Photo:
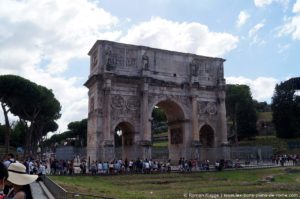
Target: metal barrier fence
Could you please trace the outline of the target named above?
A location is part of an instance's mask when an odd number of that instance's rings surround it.
[[[57,184],[50,179],[46,176],[43,176],[43,181],[48,190],[49,190],[54,197],[56,199],[115,199],[113,198],[104,196],[100,196],[85,194],[80,193],[70,192],[67,191]]]
[[[270,161],[273,154],[273,148],[270,146],[230,146],[225,148],[223,147],[216,147],[210,148],[200,147],[199,151],[197,156],[199,160],[208,160],[213,161],[218,160],[223,158],[228,159],[235,159],[251,161],[257,160],[262,161]],[[56,149],[56,159],[71,160],[77,157],[80,159],[84,157],[87,161],[88,159],[86,156],[86,148],[77,148],[70,146],[60,147]],[[169,151],[168,147],[152,147],[151,152],[153,160],[158,160],[167,161],[169,158]],[[116,159],[122,159],[122,147],[116,147],[114,150],[114,154]],[[191,148],[186,150],[186,154],[194,154],[193,150]],[[173,154],[181,152],[180,150],[177,151],[172,151],[172,155]],[[91,150],[95,152],[100,149],[95,148]],[[181,155],[177,155],[177,157],[181,157]],[[177,159],[173,161],[178,161]]]

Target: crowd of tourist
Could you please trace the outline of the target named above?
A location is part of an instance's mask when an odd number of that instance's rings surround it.
[[[292,155],[286,154],[281,154],[279,155],[273,155],[272,158],[272,163],[274,163],[278,165],[279,163],[282,167],[283,166],[287,164],[290,165],[292,162],[292,165],[300,165],[300,155],[295,155],[297,154]]]
[[[80,167],[80,173],[84,174],[88,172],[94,175],[97,174],[111,174],[132,173],[142,173],[146,174],[150,173],[169,172],[171,171],[171,164],[170,160],[163,162],[155,161],[146,159],[142,161],[139,157],[137,160],[129,160],[125,159],[124,161],[120,159],[118,160],[114,160],[109,162],[107,161],[92,161],[89,167],[89,169],[86,161],[82,161],[79,167]]]
[[[50,160],[50,174],[53,175],[66,175],[66,174],[70,175],[74,174],[74,160],[59,160],[53,159],[55,160]]]

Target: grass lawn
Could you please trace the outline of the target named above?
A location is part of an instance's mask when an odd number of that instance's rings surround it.
[[[142,174],[132,175],[100,176],[50,176],[50,178],[70,192],[76,192],[113,197],[122,199],[143,198],[184,198],[184,194],[232,194],[298,194],[300,197],[300,167],[293,167],[289,172],[284,168],[263,169],[213,172],[181,173],[140,175]],[[265,179],[268,176],[274,176],[274,182],[266,182]],[[204,199],[209,197],[200,197]]]
[[[153,142],[153,147],[168,147],[168,141],[159,141],[157,142]]]

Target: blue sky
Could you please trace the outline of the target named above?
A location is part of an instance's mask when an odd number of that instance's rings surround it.
[[[64,131],[69,122],[83,119],[87,117],[87,90],[83,85],[89,74],[89,60],[87,53],[96,40],[102,39],[198,54],[225,58],[224,72],[227,83],[249,84],[253,97],[259,101],[266,101],[270,102],[275,84],[292,77],[299,76],[300,28],[300,0],[125,0],[25,0],[0,0],[0,74],[14,74],[22,76],[52,89],[62,105],[62,117],[58,122],[60,126],[59,131]],[[2,113],[0,113],[0,122],[3,123]]]

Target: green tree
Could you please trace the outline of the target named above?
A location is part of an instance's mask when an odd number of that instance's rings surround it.
[[[72,122],[68,124],[68,128],[72,133],[73,137],[78,138],[79,143],[77,143],[77,147],[78,146],[82,147],[87,145],[87,119],[82,119],[84,120]]]
[[[5,141],[6,128],[4,124],[3,126],[0,122],[0,144],[4,145]]]
[[[152,119],[152,124],[151,129],[152,127],[152,132],[157,133],[166,132],[168,128],[167,123],[167,119],[165,113],[161,108],[157,107],[155,107],[152,112],[152,116],[153,120]]]
[[[235,85],[228,84],[226,87],[226,110],[230,125],[230,130],[231,136],[235,138],[235,142],[239,139],[250,138],[257,134],[256,125],[257,118],[255,109],[250,89],[247,85]]]
[[[87,119],[82,119],[84,120],[71,122],[68,125],[68,131],[66,131],[60,134],[56,134],[44,142],[45,146],[49,147],[53,147],[57,142],[57,144],[61,144],[64,142],[68,141],[71,145],[79,147],[85,147],[87,144]],[[72,137],[72,139],[74,140],[70,141]]]
[[[9,147],[10,125],[8,118],[8,114],[9,112],[19,117],[27,125],[26,138],[25,136],[26,144],[25,151],[32,151],[32,147],[37,145],[37,139],[32,139],[33,137],[37,137],[42,134],[38,133],[40,130],[47,122],[57,120],[60,116],[60,112],[61,108],[60,103],[56,100],[52,91],[42,86],[35,84],[35,83],[21,77],[13,75],[2,75],[0,78],[0,100],[2,108],[4,113],[6,130],[6,143],[7,151]]]
[[[21,106],[25,105],[26,100],[25,100],[29,90],[33,88],[32,84],[30,81],[15,75],[4,75],[0,76],[0,100],[5,120],[5,142],[6,152],[8,152],[10,144],[11,125],[8,116],[9,112],[15,115],[18,115],[19,109],[20,111]],[[21,103],[24,101],[24,104]]]
[[[295,94],[295,89],[299,89],[300,87],[298,84],[300,83],[300,78],[298,82],[289,80],[276,85],[274,94],[272,100],[273,122],[275,126],[277,136],[281,138],[291,138],[300,137],[300,97]]]
[[[257,112],[266,112],[271,111],[271,106],[266,102],[258,102],[257,100],[253,100],[254,105]]]
[[[24,149],[25,145],[24,140],[25,140],[27,128],[27,124],[24,121],[20,120],[21,121],[14,122],[14,124],[12,126],[11,141],[11,145],[16,148],[17,147],[23,147]]]

